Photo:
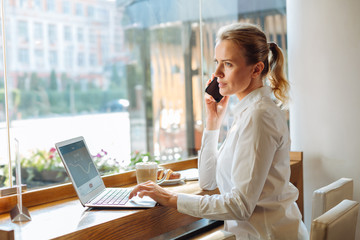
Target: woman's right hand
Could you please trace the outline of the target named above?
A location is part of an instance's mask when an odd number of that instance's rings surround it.
[[[215,100],[211,95],[207,94],[205,94],[205,103],[207,116],[206,119],[206,129],[209,130],[216,130],[220,128],[221,124],[222,121],[225,115],[229,99],[229,96],[224,96],[219,103],[215,101]],[[207,82],[207,85],[209,85],[214,76],[212,74],[212,78]]]

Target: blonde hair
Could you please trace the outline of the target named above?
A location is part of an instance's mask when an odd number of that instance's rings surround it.
[[[254,64],[259,62],[263,62],[265,66],[261,74],[262,79],[268,78],[270,86],[275,96],[283,106],[286,106],[289,98],[288,96],[289,84],[284,73],[284,57],[280,48],[274,43],[268,43],[266,36],[259,26],[247,23],[234,23],[220,28],[217,34],[216,44],[223,40],[230,40],[235,42],[243,50],[247,65]]]

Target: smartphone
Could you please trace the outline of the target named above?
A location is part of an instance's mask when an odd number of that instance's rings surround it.
[[[223,97],[220,93],[219,90],[218,82],[217,81],[217,77],[214,77],[213,79],[207,87],[206,86],[205,92],[212,96],[215,100],[216,102],[220,102]]]

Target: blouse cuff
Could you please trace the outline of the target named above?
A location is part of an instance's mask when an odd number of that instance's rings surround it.
[[[188,194],[179,193],[178,195],[177,204],[177,208],[178,212],[186,214],[193,216],[198,217],[200,216],[199,211],[200,200],[202,196],[198,195],[194,195]]]

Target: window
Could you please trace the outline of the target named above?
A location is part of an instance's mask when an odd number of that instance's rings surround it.
[[[69,1],[63,1],[62,4],[62,12],[65,14],[71,14],[71,6]]]
[[[77,31],[77,41],[79,42],[83,42],[84,40],[84,32],[83,28],[78,28]]]
[[[94,53],[90,53],[89,58],[90,67],[91,66],[95,66],[97,64],[96,59],[96,55]]]
[[[79,16],[83,16],[83,5],[79,3],[76,3],[76,15]]]
[[[51,24],[49,25],[48,26],[48,36],[49,42],[50,44],[54,44],[57,40],[57,34],[56,25]]]
[[[89,41],[92,45],[93,44],[96,42],[96,37],[94,31],[94,29],[89,29]]]
[[[55,12],[55,0],[46,0],[47,8],[48,11],[51,12]]]
[[[97,14],[96,16],[98,20],[104,21],[108,21],[109,19],[109,11],[106,9],[101,8],[97,8]]]
[[[72,41],[72,28],[69,26],[64,26],[64,40],[67,41]]]
[[[41,68],[39,67],[44,67],[44,54],[43,50],[41,50],[37,49],[37,51],[36,49],[34,53],[35,57],[35,61],[36,67]]]
[[[65,68],[70,69],[74,68],[73,67],[74,59],[74,54],[73,50],[74,51],[73,47],[68,47],[65,49],[64,56],[64,64]]]
[[[85,54],[83,52],[79,52],[78,55],[78,59],[77,57],[78,61],[78,65],[79,67],[83,67],[85,64]]]
[[[34,23],[34,39],[37,40],[42,40],[43,38],[43,27],[42,23]]]
[[[27,49],[19,49],[18,52],[18,60],[20,64],[27,65],[29,64],[29,50]]]
[[[19,3],[22,8],[26,8],[28,3],[28,0],[19,0]]]
[[[20,42],[28,42],[28,25],[26,24],[29,24],[25,21],[20,20],[19,22],[18,20],[18,38]]]
[[[132,5],[125,1],[98,1],[75,3],[74,8],[75,16],[71,14],[73,1],[38,0],[33,2],[38,9],[27,9],[27,16],[20,16],[19,6],[7,5],[6,18],[19,20],[6,22],[6,32],[15,29],[13,40],[16,44],[8,43],[8,82],[14,98],[9,106],[11,114],[10,125],[10,136],[19,140],[21,163],[31,173],[25,181],[29,189],[61,183],[68,180],[62,164],[53,148],[55,142],[83,135],[103,175],[127,170],[136,152],[150,153],[160,161],[167,162],[195,156],[199,150],[203,128],[203,90],[204,82],[214,70],[213,56],[215,34],[219,26],[237,21],[259,22],[275,41],[280,41],[286,47],[285,6],[266,4],[262,0],[250,5],[246,0],[210,1],[165,0],[153,1],[133,1]],[[7,135],[6,128],[1,127],[0,135],[0,186],[9,185],[6,140],[1,139]],[[0,96],[0,126],[6,126],[4,98]],[[33,29],[34,39],[49,41],[43,46],[36,45],[36,41],[29,41],[28,22]],[[199,24],[199,3],[202,3],[202,29]],[[57,2],[62,7],[58,14],[48,14],[56,11]],[[203,57],[201,53],[200,35],[203,36]],[[44,169],[53,171],[47,179],[42,175],[49,174]],[[14,145],[10,141],[10,147],[14,152]],[[80,19],[76,16],[88,16]]]
[[[53,50],[51,51],[49,51],[49,63],[52,68],[56,68],[58,63],[57,56],[57,52]]]
[[[93,6],[88,6],[87,9],[87,16],[90,18],[94,18],[95,14],[93,13],[95,13],[94,8]]]
[[[35,5],[33,5],[35,9],[41,10],[42,8],[42,0],[33,0],[33,4]]]

